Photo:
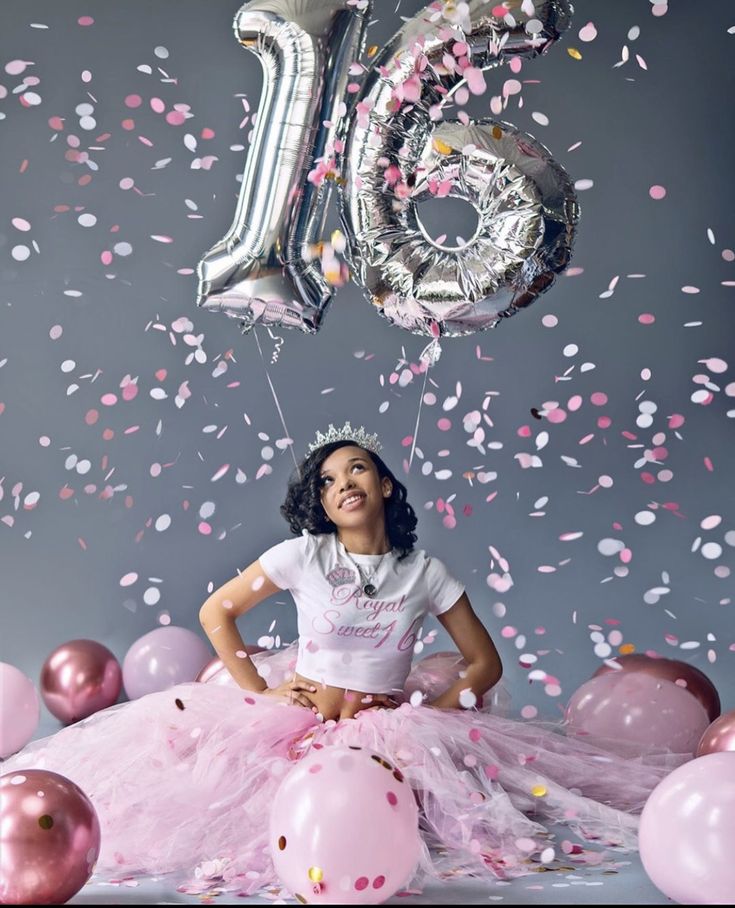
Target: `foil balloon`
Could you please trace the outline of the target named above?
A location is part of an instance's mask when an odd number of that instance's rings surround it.
[[[735,709],[723,714],[708,726],[698,744],[696,753],[697,757],[712,753],[735,751]]]
[[[246,332],[256,323],[298,328],[307,333],[317,332],[333,291],[308,249],[319,241],[324,225],[332,181],[317,183],[307,180],[316,158],[323,157],[342,137],[347,124],[341,114],[351,64],[358,59],[367,17],[348,0],[262,0],[245,4],[236,15],[234,25],[236,40],[259,57],[265,77],[254,135],[243,178],[235,218],[228,234],[205,255],[198,267],[198,306],[242,320]]]
[[[40,688],[43,701],[52,714],[66,724],[73,723],[115,703],[122,688],[122,669],[114,654],[103,645],[93,640],[78,639],[66,642],[52,651],[43,664],[40,677]]]
[[[704,706],[711,722],[717,718],[721,711],[720,699],[716,688],[707,675],[693,665],[677,660],[659,657],[654,658],[645,654],[632,653],[609,660],[597,669],[593,677],[612,671],[643,673],[673,682],[690,692]]]
[[[63,904],[75,895],[90,878],[100,851],[100,825],[96,811],[87,795],[73,782],[64,776],[51,771],[32,769],[6,773],[0,777],[0,896],[0,904]]]
[[[265,78],[258,119],[243,179],[235,219],[228,235],[199,262],[198,305],[240,319],[244,334],[257,323],[294,327],[315,334],[331,299],[332,290],[315,259],[314,248],[322,232],[331,186],[338,185],[350,272],[380,314],[401,328],[433,338],[465,335],[489,328],[533,302],[568,264],[580,211],[571,180],[541,143],[507,123],[491,119],[436,122],[469,84],[476,93],[484,71],[515,58],[531,58],[547,51],[570,25],[572,9],[567,0],[544,0],[502,13],[486,0],[428,7],[407,22],[367,68],[360,93],[353,93],[347,79],[360,54],[372,5],[368,0],[252,0],[235,17],[236,38],[261,58]],[[473,205],[479,220],[473,236],[460,247],[449,248],[432,239],[421,222],[419,207],[425,200],[449,195]]]
[[[465,335],[490,328],[534,301],[569,263],[579,211],[572,181],[541,143],[509,124],[491,119],[434,122],[471,77],[474,84],[482,72],[517,57],[530,58],[546,52],[570,24],[571,8],[567,2],[538,2],[496,19],[496,7],[484,0],[474,0],[460,5],[449,4],[440,20],[428,10],[408,21],[376,58],[357,99],[347,141],[343,216],[354,275],[379,313],[401,328],[432,337]],[[422,201],[441,194],[463,199],[475,207],[479,221],[473,237],[458,249],[436,243],[422,227],[418,207]],[[467,52],[458,58],[458,46]]]

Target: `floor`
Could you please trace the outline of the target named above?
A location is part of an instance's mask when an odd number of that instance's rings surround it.
[[[502,903],[513,905],[583,905],[606,904],[629,905],[672,905],[671,900],[658,890],[645,874],[637,855],[632,855],[621,861],[618,872],[585,869],[578,872],[552,872],[540,874],[538,878],[522,878],[508,883],[498,882],[490,886],[467,882],[428,886],[421,893],[405,894],[397,893],[383,904],[420,905],[448,905]],[[80,905],[105,904],[135,905],[198,904],[297,904],[296,899],[288,898],[276,890],[263,897],[242,897],[234,893],[190,895],[178,892],[176,879],[156,878],[141,878],[120,883],[90,882],[67,903]]]

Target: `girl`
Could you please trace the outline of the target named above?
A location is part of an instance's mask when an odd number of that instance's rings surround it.
[[[379,457],[380,442],[348,424],[317,435],[289,488],[281,511],[295,536],[273,546],[206,600],[200,611],[201,624],[230,675],[229,684],[191,682],[109,708],[28,747],[2,764],[3,773],[29,767],[51,769],[75,781],[95,803],[103,833],[97,872],[121,874],[184,870],[248,894],[277,882],[270,855],[269,809],[283,776],[310,747],[337,744],[369,747],[397,765],[421,805],[422,854],[415,881],[466,875],[491,879],[513,877],[548,867],[556,856],[545,823],[566,822],[580,835],[608,846],[636,847],[637,817],[649,793],[670,770],[691,755],[664,755],[624,759],[588,741],[563,736],[558,728],[496,716],[482,697],[498,684],[503,669],[495,645],[473,610],[463,586],[437,558],[414,548],[416,517],[403,487]],[[298,610],[298,644],[249,657],[236,625],[236,618],[280,590],[290,590]],[[453,640],[465,664],[462,672],[452,668],[408,697],[413,649],[426,613],[435,614]],[[574,847],[579,858],[599,859],[600,855]]]

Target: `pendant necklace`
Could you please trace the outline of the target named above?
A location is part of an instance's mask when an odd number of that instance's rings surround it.
[[[377,588],[372,580],[377,574],[384,558],[387,553],[384,553],[376,567],[372,569],[369,576],[366,580],[358,563],[354,561],[343,545],[345,553],[358,572],[363,593],[369,598],[373,598],[377,592]]]

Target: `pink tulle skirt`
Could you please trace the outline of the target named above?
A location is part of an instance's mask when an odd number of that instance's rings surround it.
[[[226,684],[191,682],[110,707],[35,743],[0,764],[0,774],[28,768],[49,769],[72,779],[90,797],[98,813],[103,837],[95,874],[118,878],[135,873],[187,872],[195,888],[214,884],[248,894],[278,883],[270,856],[269,810],[282,777],[314,743],[364,746],[381,754],[399,768],[419,799],[423,851],[413,885],[450,877],[511,878],[559,863],[596,863],[637,846],[638,814],[658,781],[693,755],[655,754],[622,756],[597,742],[565,735],[561,724],[522,722],[503,717],[503,688],[499,687],[480,710],[439,710],[404,702],[398,709],[366,708],[353,719],[323,722],[310,710]],[[294,661],[295,648],[254,656],[261,666],[267,662],[269,686],[275,686]],[[546,825],[561,823],[587,843],[555,842]],[[423,679],[431,697],[447,686],[452,667],[446,663],[446,676]]]

